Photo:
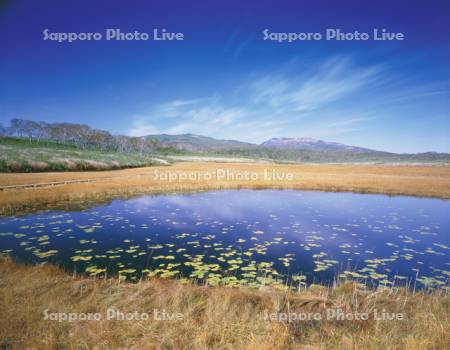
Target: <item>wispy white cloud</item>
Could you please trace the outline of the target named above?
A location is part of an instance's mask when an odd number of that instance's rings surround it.
[[[235,92],[223,91],[223,94],[184,100],[180,99],[165,102],[154,106],[146,113],[131,117],[132,124],[127,134],[142,135],[156,133],[178,134],[191,133],[226,139],[234,139],[252,142],[260,142],[272,137],[312,137],[317,138],[338,137],[332,141],[345,142],[343,138],[369,128],[372,122],[386,117],[386,102],[392,100],[408,100],[422,96],[437,95],[442,91],[437,84],[422,89],[410,88],[406,82],[398,79],[389,65],[373,65],[357,66],[350,57],[339,56],[313,65],[302,63],[291,64],[271,75],[263,75],[246,82],[237,82]]]
[[[188,100],[175,100],[159,104],[155,109],[154,113],[156,113],[165,117],[165,118],[176,117],[177,117],[182,109],[188,106],[197,105],[200,101],[201,103],[201,99],[192,99]]]
[[[355,115],[347,113],[340,114],[342,113],[339,111],[323,113],[322,118],[308,118],[308,120],[302,120],[299,128],[297,128],[291,124],[286,125],[286,127],[282,128],[281,133],[277,133],[271,136],[274,137],[310,137],[318,139],[326,139],[329,141],[340,141],[333,138],[343,136],[370,128],[372,122],[376,121],[378,117],[368,114],[359,114]]]
[[[351,63],[351,59],[344,57],[338,57],[329,60],[312,69],[308,68],[304,68],[299,74],[287,77],[283,76],[279,77],[267,76],[253,83],[254,95],[254,103],[264,103],[271,106],[279,107],[297,112],[306,112],[322,108],[331,103],[347,97],[360,89],[365,88],[378,82],[382,76],[382,71],[381,66],[371,66],[364,68],[355,68]]]
[[[166,126],[162,127],[157,126],[160,118],[164,118],[164,115],[151,113],[146,117],[139,116],[132,117],[133,122],[128,134],[136,136],[159,133],[176,134],[190,133],[228,139],[234,139],[243,140],[251,142],[258,142],[262,139],[268,138],[274,132],[282,132],[282,125],[286,123],[285,121],[268,118],[264,118],[258,117],[258,113],[248,108],[240,107],[225,107],[219,104],[203,98],[200,103],[192,104],[179,104],[177,107],[177,117],[166,119]],[[161,111],[160,106],[156,106],[155,111]]]
[[[341,126],[347,126],[361,123],[366,122],[377,119],[378,118],[371,116],[373,117],[352,117],[344,119],[339,119],[333,122],[331,122],[324,124],[326,127],[331,128]]]
[[[224,128],[232,127],[237,122],[246,116],[246,111],[239,108],[226,108],[218,106],[202,106],[197,108],[187,109],[179,113],[180,122],[168,128],[168,133],[174,134],[183,133],[190,133],[194,130],[198,133],[202,133],[207,135],[212,133],[216,134]]]
[[[159,128],[159,127],[154,124],[149,122],[149,121],[146,117],[134,116],[132,119],[131,127],[129,129],[126,133],[127,135],[132,136],[143,136],[153,134],[158,134],[164,132],[164,129]]]

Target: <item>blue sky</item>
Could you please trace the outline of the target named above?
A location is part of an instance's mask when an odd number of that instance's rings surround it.
[[[359,1],[262,1],[244,4],[240,1],[118,1],[80,0],[75,2],[0,0],[0,123],[15,117],[52,122],[76,122],[117,133],[139,136],[154,133],[194,133],[213,137],[258,142],[274,137],[310,137],[394,152],[450,151],[450,3],[446,1],[416,1],[406,0],[367,2]],[[44,41],[42,32],[46,27],[52,32],[103,32],[107,28],[119,28],[123,31],[151,32],[155,28],[184,33],[186,40],[177,42],[135,41],[83,41],[68,43]],[[344,31],[372,32],[375,27],[405,33],[404,41],[303,41],[288,43],[263,40],[266,27],[272,32],[323,32],[328,28],[340,28]]]

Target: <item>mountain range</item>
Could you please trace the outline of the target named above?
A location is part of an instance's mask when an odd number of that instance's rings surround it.
[[[450,162],[450,154],[444,153],[431,152],[412,154],[401,154],[376,150],[334,142],[319,140],[311,138],[273,138],[259,144],[230,140],[225,140],[192,134],[169,135],[165,134],[144,136],[150,140],[157,140],[162,149],[171,150],[178,152],[221,155],[240,157],[271,159],[277,161],[302,162],[327,162],[331,163],[350,162],[382,162],[389,163],[404,162],[417,163],[442,162],[446,163]]]
[[[159,134],[155,135],[149,135],[144,137],[148,139],[157,140],[162,146],[175,148],[180,150],[191,151],[217,151],[229,149],[236,149],[257,147],[257,145],[255,144],[232,140],[227,140],[217,139],[200,135],[190,134],[171,135],[165,134]]]
[[[155,135],[149,135],[145,138],[159,141],[163,146],[172,147],[182,150],[191,151],[213,151],[233,149],[256,148],[260,147],[280,149],[303,150],[313,150],[320,151],[333,150],[361,152],[374,151],[370,149],[347,145],[341,143],[324,141],[311,138],[273,138],[258,144],[244,142],[233,140],[225,140],[192,134],[169,135],[167,134],[159,134]]]
[[[324,141],[311,138],[272,138],[272,139],[262,142],[260,146],[272,148],[291,149],[302,149],[323,151],[324,150],[339,150],[354,151],[363,152],[372,151],[372,150],[365,148],[358,147],[346,145],[341,143]]]

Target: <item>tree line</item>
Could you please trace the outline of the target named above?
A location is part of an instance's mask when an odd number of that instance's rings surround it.
[[[23,138],[27,139],[31,142],[49,141],[54,141],[60,143],[73,145],[81,149],[94,149],[102,151],[111,151],[123,153],[129,153],[150,154],[155,153],[156,149],[160,146],[158,141],[154,140],[148,140],[144,137],[133,137],[122,135],[113,135],[107,131],[92,128],[87,125],[71,123],[54,123],[40,122],[23,119],[15,118],[10,120],[10,125],[6,126],[0,125],[0,136],[5,136]]]

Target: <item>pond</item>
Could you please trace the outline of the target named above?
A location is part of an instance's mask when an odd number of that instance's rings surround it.
[[[263,284],[300,286],[306,283],[331,283],[337,278],[353,278],[369,284],[405,284],[418,286],[448,285],[450,273],[450,201],[445,200],[411,197],[286,190],[225,190],[188,194],[174,194],[138,197],[125,200],[115,200],[108,204],[77,211],[46,210],[35,214],[0,218],[0,251],[13,257],[20,262],[35,263],[51,262],[67,269],[99,276],[118,274],[122,278],[137,280],[144,276],[160,276],[165,278],[194,279],[212,285],[240,285],[259,286]]]

